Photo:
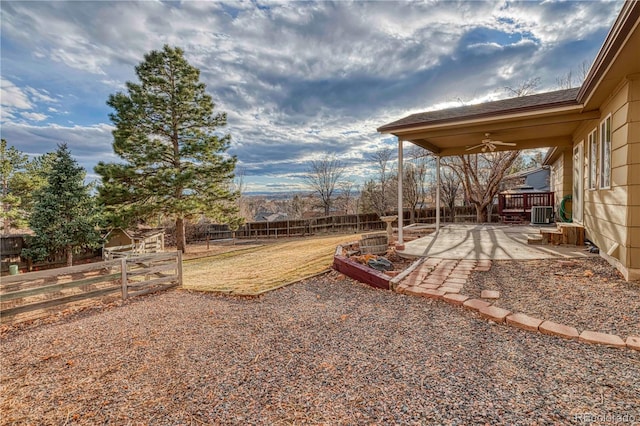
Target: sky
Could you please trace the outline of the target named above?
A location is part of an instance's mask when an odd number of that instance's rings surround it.
[[[236,156],[248,192],[278,192],[304,189],[303,177],[311,161],[334,155],[347,166],[348,177],[358,185],[376,173],[370,155],[384,147],[396,149],[397,143],[393,136],[376,133],[376,128],[412,113],[500,99],[509,96],[504,87],[516,87],[527,79],[540,78],[539,92],[559,89],[557,79],[572,70],[575,77],[583,63],[591,64],[622,5],[621,1],[467,2],[404,1],[308,2],[268,1],[193,1],[171,2],[77,1],[1,1],[1,11],[1,135],[11,145],[32,156],[54,151],[59,143],[66,142],[77,161],[87,170],[89,180],[97,178],[93,169],[98,161],[119,161],[112,148],[109,95],[125,89],[125,81],[137,82],[134,68],[150,50],[161,50],[164,44],[183,48],[187,60],[199,70],[218,111],[227,112],[228,124],[223,130],[233,137],[229,153]]]

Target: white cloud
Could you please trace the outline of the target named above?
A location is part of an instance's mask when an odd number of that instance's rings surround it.
[[[28,86],[24,89],[29,95],[29,96],[34,102],[57,103],[58,101],[50,96],[49,92],[43,88],[39,90]]]
[[[21,112],[20,115],[24,118],[33,121],[42,121],[47,119],[48,117],[46,114],[29,112]]]
[[[112,139],[111,134],[113,127],[107,124],[101,123],[89,126],[63,126],[55,124],[38,125],[22,123],[5,123],[2,130],[4,138],[19,150],[30,155],[40,155],[47,152],[53,152],[60,143],[66,142],[73,155],[86,170],[91,171],[98,160],[111,161],[116,161],[116,157],[111,148]]]
[[[31,103],[27,94],[23,90],[16,86],[10,81],[4,78],[0,78],[0,88],[1,92],[0,101],[2,106],[7,108],[28,109],[34,108],[32,103]]]
[[[72,148],[89,163],[112,156],[110,126],[103,124],[111,111],[105,104],[109,94],[124,89],[124,82],[136,80],[133,70],[147,52],[168,43],[184,48],[187,60],[201,70],[201,77],[219,110],[227,112],[233,150],[255,180],[268,175],[284,179],[299,174],[307,160],[331,151],[350,161],[354,175],[367,175],[366,157],[390,139],[375,132],[376,127],[413,112],[460,105],[458,98],[472,103],[504,97],[503,86],[513,86],[528,78],[541,76],[543,89],[554,89],[556,77],[586,59],[592,59],[621,2],[279,2],[100,2],[4,2],[2,18],[3,38],[17,49],[3,49],[2,120],[14,122],[2,129],[35,150],[50,150],[61,139],[74,144]],[[32,120],[51,112],[50,122],[60,118],[63,110],[71,126],[18,124],[20,117]]]

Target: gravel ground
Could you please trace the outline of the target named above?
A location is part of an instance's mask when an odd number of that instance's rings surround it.
[[[603,259],[599,257],[591,257],[586,259],[518,261],[494,261],[490,273],[473,273],[464,288],[463,293],[479,299],[482,290],[499,290],[501,295],[495,304],[515,312],[521,312],[541,319],[545,319],[575,327],[580,331],[589,330],[619,335],[624,339],[630,335],[640,336],[640,282],[625,282],[618,272]]]
[[[601,420],[624,418],[640,422],[640,354],[634,351],[584,344],[488,323],[472,312],[440,302],[373,289],[331,273],[251,299],[175,291],[134,299],[121,306],[69,316],[60,321],[6,332],[1,337],[2,373],[0,403],[3,424],[302,424],[585,424],[578,416],[590,414]]]

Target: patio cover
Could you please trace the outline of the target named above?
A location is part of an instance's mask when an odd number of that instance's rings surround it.
[[[430,151],[440,157],[473,153],[478,151],[466,151],[467,148],[478,145],[488,132],[493,140],[516,143],[515,146],[496,146],[496,151],[566,146],[570,147],[572,143],[571,135],[583,121],[598,118],[600,114],[598,110],[584,111],[583,105],[577,102],[578,88],[569,89],[443,110],[426,112],[411,115],[378,128],[378,132],[394,134],[401,141],[409,141]]]
[[[473,153],[466,148],[478,145],[488,132],[491,139],[514,143],[515,146],[496,145],[495,151],[540,148],[572,148],[572,135],[583,121],[600,118],[599,108],[606,98],[610,96],[616,86],[628,76],[640,74],[640,62],[637,55],[640,50],[640,1],[628,1],[623,3],[619,14],[596,57],[581,87],[449,109],[413,114],[378,128],[378,132],[394,134],[398,139],[398,173],[402,175],[402,154],[404,141],[409,141],[434,153],[437,159],[437,184],[440,188],[440,157]],[[402,223],[402,179],[398,179],[398,245],[403,246]],[[436,229],[439,230],[440,193],[439,189],[436,193]]]
[[[584,120],[600,118],[600,110],[585,111],[583,106],[577,99],[580,88],[562,90],[437,111],[425,112],[411,115],[378,128],[378,132],[394,134],[398,139],[398,173],[403,174],[403,141],[409,141],[430,151],[436,155],[436,169],[437,187],[440,188],[440,157],[468,154],[481,152],[480,148],[470,151],[466,149],[477,145],[489,134],[492,139],[514,143],[516,146],[496,145],[495,151],[572,146],[572,134]],[[403,222],[401,212],[403,211],[402,180],[398,179],[398,245],[403,246]],[[440,191],[436,190],[436,233],[440,228]]]

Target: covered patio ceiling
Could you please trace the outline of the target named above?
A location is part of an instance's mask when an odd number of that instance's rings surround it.
[[[500,151],[552,147],[571,147],[573,134],[583,121],[599,118],[599,110],[584,111],[583,106],[576,101],[577,88],[559,91],[444,110],[415,114],[380,127],[378,131],[395,135],[402,141],[409,141],[428,150],[441,157],[482,152],[482,147],[467,151],[468,148],[479,145],[489,132],[491,139],[516,144],[515,146],[495,145],[495,151]]]

